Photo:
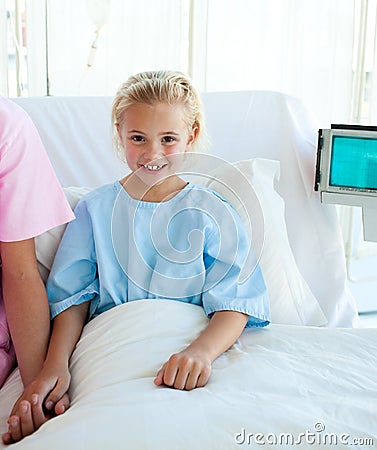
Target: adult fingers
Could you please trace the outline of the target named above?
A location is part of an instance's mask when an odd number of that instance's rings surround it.
[[[20,402],[19,409],[19,417],[21,432],[21,437],[20,439],[33,433],[35,430],[32,413],[32,409],[31,404],[27,401],[24,400]],[[15,440],[15,438],[13,435],[13,439]]]
[[[22,439],[22,434],[20,418],[14,415],[9,417],[8,421],[8,425],[9,427],[8,431],[10,434],[11,438],[11,442],[16,442]]]
[[[45,423],[48,419],[45,414],[43,408],[43,397],[42,397],[37,394],[33,394],[31,398],[31,407],[34,425],[34,430],[38,429],[41,425]]]
[[[4,445],[8,445],[12,443],[13,442],[12,437],[10,432],[9,431],[5,433],[2,436],[2,440],[4,444]]]

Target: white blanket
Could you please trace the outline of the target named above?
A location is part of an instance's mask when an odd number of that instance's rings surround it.
[[[264,329],[246,329],[234,346],[214,362],[212,375],[206,387],[189,392],[154,386],[153,380],[158,370],[171,354],[188,345],[208,323],[202,308],[173,301],[142,300],[119,306],[99,316],[86,326],[71,361],[73,379],[71,388],[72,406],[65,414],[48,422],[33,435],[14,445],[10,449],[64,450],[143,449],[216,450],[238,448],[267,447],[273,443],[286,442],[298,448],[323,448],[323,442],[337,442],[336,448],[354,448],[357,442],[363,448],[377,448],[377,329],[329,329],[282,325],[272,325]],[[0,392],[0,432],[5,431],[7,415],[22,387],[17,370]]]

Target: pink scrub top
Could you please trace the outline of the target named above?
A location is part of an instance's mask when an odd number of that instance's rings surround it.
[[[34,124],[24,110],[13,102],[5,98],[0,98],[0,241],[8,242],[22,240],[37,236],[47,230],[73,219],[73,214],[55,174]]]
[[[35,126],[30,118],[23,109],[7,98],[0,97],[0,241],[9,242],[22,240],[34,237],[49,229],[72,220],[74,216],[49,160]],[[0,295],[0,388],[15,362],[14,353],[11,344],[5,314],[3,302]],[[1,295],[1,271],[0,273],[0,293]]]

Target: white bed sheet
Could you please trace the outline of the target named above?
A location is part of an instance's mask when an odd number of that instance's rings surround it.
[[[72,358],[72,406],[65,414],[48,422],[33,435],[14,445],[11,449],[92,449],[148,449],[213,450],[261,447],[263,440],[266,448],[274,439],[299,439],[302,432],[301,443],[290,447],[305,448],[322,448],[325,437],[338,440],[336,448],[357,448],[354,439],[364,448],[377,448],[377,351],[376,347],[377,329],[339,329],[273,325],[266,328],[245,330],[234,346],[214,362],[212,375],[206,387],[189,392],[154,386],[153,379],[157,371],[169,356],[187,345],[208,323],[201,307],[173,301],[142,300],[119,306],[99,316],[87,325]],[[19,376],[16,370],[0,392],[0,432],[5,430],[8,411],[22,389]]]

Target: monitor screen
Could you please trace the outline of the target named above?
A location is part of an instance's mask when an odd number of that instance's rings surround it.
[[[332,145],[330,165],[329,182],[329,186],[335,186],[365,190],[377,190],[377,139],[373,138],[357,136],[346,136],[332,135]]]

